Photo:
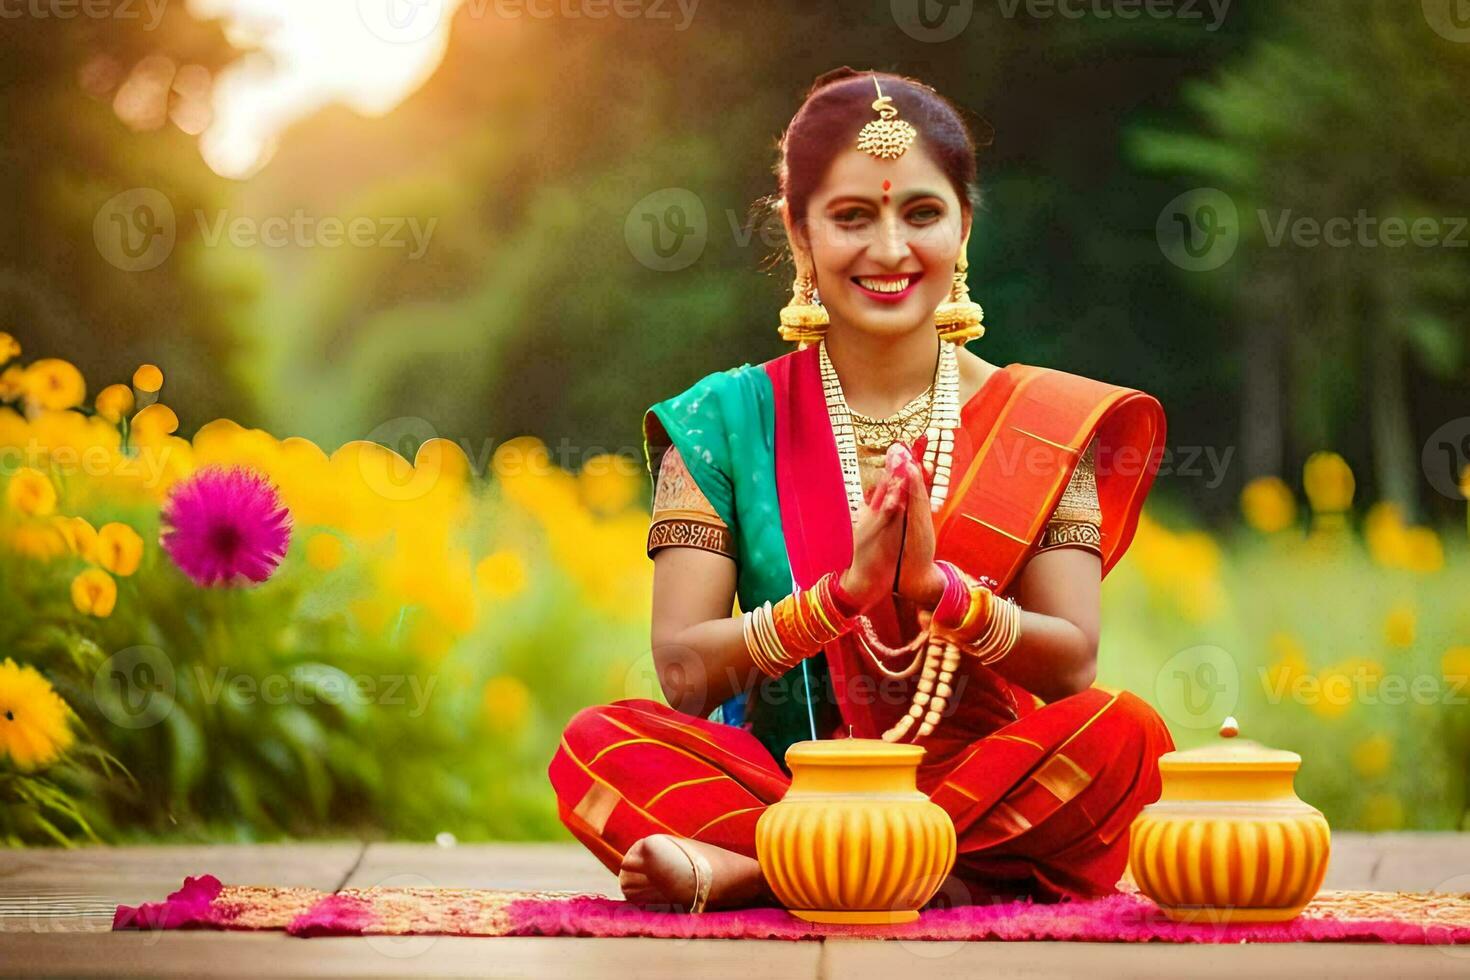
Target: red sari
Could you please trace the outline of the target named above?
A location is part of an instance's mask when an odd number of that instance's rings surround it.
[[[1137,696],[1095,687],[1047,705],[990,669],[969,661],[957,677],[955,703],[925,745],[918,787],[952,815],[960,848],[949,900],[978,901],[990,895],[1030,894],[1042,899],[1103,894],[1112,890],[1126,866],[1128,829],[1140,808],[1159,797],[1158,756],[1174,747],[1162,720]],[[1013,364],[995,373],[964,407],[955,439],[950,496],[936,517],[936,552],[1005,595],[1028,560],[1085,447],[1095,436],[1104,576],[1125,551],[1158,466],[1164,439],[1163,410],[1152,396],[1059,371]],[[754,827],[764,807],[780,799],[790,779],[762,743],[742,729],[680,713],[651,700],[628,700],[579,712],[567,727],[549,770],[562,821],[615,874],[629,846],[650,833],[673,833],[755,856]],[[774,463],[782,523],[793,578],[803,587],[852,561],[851,521],[813,347],[765,363],[774,394]],[[825,650],[843,720],[837,736],[879,737],[908,709],[908,697],[882,696],[880,679],[849,637],[840,639]],[[899,638],[890,605],[875,616],[877,629]]]

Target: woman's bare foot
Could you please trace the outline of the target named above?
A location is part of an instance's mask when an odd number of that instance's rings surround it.
[[[695,874],[690,858],[668,835],[658,834],[638,840],[626,854],[619,873],[619,883],[625,898],[630,902],[642,905],[671,903],[688,908],[695,897]],[[758,861],[742,854],[688,838],[678,838],[681,844],[706,858],[712,872],[706,905],[708,909],[742,907],[758,904],[770,898]]]

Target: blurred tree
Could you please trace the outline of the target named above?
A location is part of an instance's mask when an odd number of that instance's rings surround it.
[[[1451,383],[1463,400],[1467,371],[1464,351],[1470,328],[1464,314],[1470,275],[1463,216],[1470,214],[1470,188],[1463,171],[1470,143],[1463,107],[1470,90],[1470,46],[1439,35],[1419,10],[1386,0],[1360,3],[1351,18],[1329,0],[1304,0],[1280,11],[1246,56],[1222,69],[1211,82],[1186,85],[1183,99],[1203,117],[1198,130],[1141,129],[1132,143],[1133,157],[1147,168],[1187,173],[1224,189],[1238,206],[1241,252],[1214,277],[1231,277],[1246,356],[1241,435],[1248,477],[1291,470],[1289,463],[1327,445],[1371,455],[1375,496],[1398,502],[1411,516],[1420,510],[1419,452],[1425,432],[1416,430],[1414,396],[1428,382]],[[1431,429],[1447,416],[1430,410]]]

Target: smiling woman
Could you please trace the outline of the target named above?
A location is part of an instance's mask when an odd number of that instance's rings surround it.
[[[668,707],[642,699],[583,710],[570,723],[549,771],[564,822],[618,877],[628,898],[714,908],[773,900],[755,857],[755,822],[789,787],[784,754],[798,740],[856,736],[924,745],[917,786],[950,813],[958,835],[956,875],[975,901],[999,893],[1055,898],[1110,893],[1124,870],[1131,819],[1160,792],[1156,758],[1173,744],[1159,716],[1134,695],[1095,687],[1101,579],[1126,550],[1158,466],[1165,426],[1158,400],[1141,392],[1042,367],[989,364],[963,347],[985,331],[967,291],[964,255],[976,201],[974,143],[957,110],[933,89],[905,77],[841,69],[819,78],[783,136],[779,202],[797,271],[792,304],[781,312],[782,332],[799,349],[765,363],[718,372],[648,410],[644,425],[648,466],[658,485],[648,551],[654,556],[653,650]],[[1095,465],[1116,455],[1148,461],[1133,468]]]

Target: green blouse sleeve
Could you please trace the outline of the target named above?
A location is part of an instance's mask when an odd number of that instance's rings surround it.
[[[736,395],[736,369],[709,374],[681,393],[651,406],[645,413],[643,425],[645,459],[651,479],[656,483],[663,452],[676,445],[692,477],[717,513],[737,538],[739,533],[735,502],[734,465],[731,430],[727,422],[737,407],[731,404]]]

